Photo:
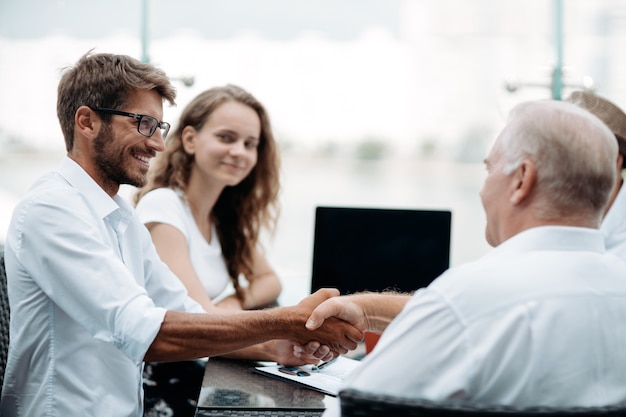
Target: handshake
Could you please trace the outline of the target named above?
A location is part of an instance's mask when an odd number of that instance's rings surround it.
[[[391,321],[401,310],[410,297],[409,295],[387,293],[383,294],[371,293],[363,293],[345,296],[340,296],[338,289],[321,289],[307,297],[295,306],[279,308],[284,315],[295,319],[294,323],[288,323],[289,338],[294,344],[294,356],[299,357],[310,355],[320,360],[326,361],[355,349],[359,342],[363,340],[365,331],[382,332]]]
[[[160,330],[145,356],[144,361],[168,361],[189,360],[190,358],[231,354],[240,349],[257,346],[260,360],[270,360],[285,365],[317,364],[320,360],[326,361],[355,349],[363,339],[366,331],[381,333],[399,313],[410,298],[409,294],[381,293],[363,293],[341,296],[337,289],[324,288],[317,291],[293,306],[278,307],[269,309],[232,312],[208,312],[204,314],[192,314],[170,310],[166,314]]]

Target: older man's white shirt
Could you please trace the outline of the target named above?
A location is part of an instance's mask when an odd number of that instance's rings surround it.
[[[374,351],[364,359],[364,364],[346,380],[345,386],[371,392],[436,400],[456,399],[473,403],[525,406],[590,406],[626,401],[626,264],[612,254],[606,253],[602,233],[593,229],[550,226],[531,229],[516,235],[477,261],[447,271],[427,288],[418,291],[385,332]],[[328,409],[324,416],[338,415],[338,409]]]

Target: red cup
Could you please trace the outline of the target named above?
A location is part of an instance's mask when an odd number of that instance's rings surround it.
[[[365,332],[364,336],[365,340],[366,354],[369,354],[374,348],[378,341],[380,337],[380,333],[369,332]]]

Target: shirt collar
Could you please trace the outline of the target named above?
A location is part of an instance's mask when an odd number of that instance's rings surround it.
[[[61,162],[60,166],[57,170],[60,175],[64,177],[69,184],[81,193],[102,219],[119,210],[119,215],[123,219],[127,219],[131,217],[132,208],[128,202],[118,195],[116,195],[112,198],[98,185],[80,165],[70,158],[66,156]]]
[[[583,251],[606,252],[604,240],[603,236],[599,229],[581,227],[563,226],[558,226],[541,226],[528,229],[513,236],[498,246],[493,252],[509,251],[522,252],[534,250]]]

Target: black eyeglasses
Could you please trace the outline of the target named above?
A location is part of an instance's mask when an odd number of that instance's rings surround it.
[[[118,115],[135,118],[138,122],[137,128],[139,133],[147,137],[151,137],[155,132],[157,128],[160,128],[163,140],[165,140],[170,129],[170,124],[166,122],[160,122],[154,117],[147,115],[126,112],[114,109],[104,108],[92,108],[92,110],[103,113]]]

